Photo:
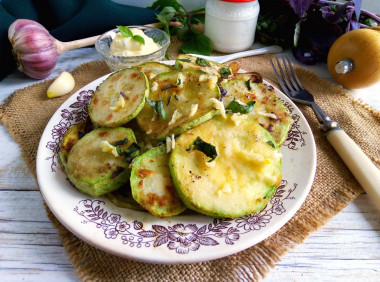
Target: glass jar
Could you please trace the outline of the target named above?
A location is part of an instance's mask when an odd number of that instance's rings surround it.
[[[254,40],[258,16],[260,8],[259,5],[258,0],[207,0],[206,6],[205,27],[205,35],[210,38],[213,49],[222,52],[229,53],[241,51],[249,48],[253,44]]]

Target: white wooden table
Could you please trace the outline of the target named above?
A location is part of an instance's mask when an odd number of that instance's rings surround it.
[[[67,281],[79,280],[56,231],[47,217],[43,205],[43,200],[32,175],[28,170],[25,163],[21,157],[18,145],[9,135],[4,127],[0,125],[0,281],[24,280],[29,281],[50,281],[54,280]],[[275,268],[270,273],[264,281],[380,281],[380,212],[376,210],[366,195],[362,195],[339,214],[318,231],[311,234],[304,243],[299,245],[282,258]],[[70,51],[59,58],[57,68],[50,78],[56,76],[63,70],[70,71],[83,62],[100,59],[93,47]],[[28,79],[22,74],[16,72],[0,82],[0,104],[15,90],[37,82],[34,80]],[[380,110],[380,83],[369,89],[354,91],[353,95]],[[324,63],[308,68],[324,78],[331,80]]]

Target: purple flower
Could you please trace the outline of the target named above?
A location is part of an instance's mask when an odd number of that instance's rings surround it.
[[[66,109],[64,109],[63,111],[62,109],[61,115],[63,119],[69,120],[73,120],[73,113]]]
[[[52,131],[52,137],[55,139],[62,137],[64,137],[63,136],[69,128],[70,128],[71,124],[70,122],[60,122],[59,124],[55,125]]]
[[[282,203],[280,201],[280,204],[276,205],[272,208],[273,211],[276,215],[280,215],[286,211],[286,209],[284,208]]]
[[[198,229],[195,224],[190,224],[185,226],[182,224],[177,224],[173,226],[172,231],[169,232],[169,236],[171,240],[175,241],[184,242],[194,241],[198,238],[197,237],[196,233]]]
[[[200,245],[199,243],[186,240],[182,242],[180,241],[172,241],[168,244],[168,248],[172,250],[177,250],[175,251],[179,254],[186,254],[190,252],[188,251],[195,251],[199,249]]]
[[[116,226],[116,230],[120,231],[121,232],[125,231],[130,228],[130,226],[127,222],[123,221],[122,222],[118,222]]]
[[[271,216],[269,215],[261,215],[253,214],[251,215],[245,216],[242,218],[236,220],[238,229],[239,228],[242,227],[246,230],[248,231],[251,230],[259,230],[263,227],[265,227],[267,223],[269,223]]]
[[[108,221],[112,224],[112,223],[116,223],[120,220],[121,216],[117,214],[112,214],[114,213],[110,214],[107,218]]]
[[[115,239],[119,233],[116,229],[112,228],[113,229],[108,229],[104,231],[105,237],[108,239]]]
[[[78,96],[77,99],[78,102],[83,102],[87,104],[89,104],[91,98],[94,92],[93,90],[84,91],[86,90],[82,91],[81,91]]]

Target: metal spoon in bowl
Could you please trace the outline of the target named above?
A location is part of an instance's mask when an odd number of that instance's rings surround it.
[[[207,56],[195,54],[188,54],[190,55],[198,57],[212,61],[220,63],[222,63],[238,58],[246,57],[256,55],[271,53],[278,53],[283,51],[283,49],[279,46],[275,45],[273,46],[269,46],[257,49],[249,50],[230,54],[221,56]]]

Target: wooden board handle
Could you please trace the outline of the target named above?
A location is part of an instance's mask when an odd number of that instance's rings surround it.
[[[327,132],[327,139],[334,148],[359,183],[373,201],[378,209],[380,210],[380,171],[374,164],[359,147],[343,130],[339,129],[334,129]]]

